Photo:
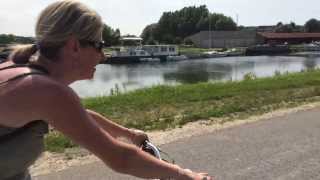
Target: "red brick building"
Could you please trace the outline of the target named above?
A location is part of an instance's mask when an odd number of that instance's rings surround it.
[[[285,44],[283,43],[293,44],[310,43],[314,41],[320,41],[320,33],[281,33],[263,32],[258,32],[257,35],[257,43],[260,44]]]

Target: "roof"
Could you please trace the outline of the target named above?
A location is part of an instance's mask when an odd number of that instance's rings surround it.
[[[142,38],[138,37],[124,37],[120,39],[123,40],[127,40],[138,41],[142,41]]]
[[[270,39],[282,39],[299,38],[320,38],[320,33],[278,33],[262,32],[257,33],[264,37]]]

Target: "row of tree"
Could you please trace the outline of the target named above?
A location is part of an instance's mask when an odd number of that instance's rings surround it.
[[[297,25],[293,22],[291,22],[288,24],[284,24],[281,22],[278,23],[275,27],[274,32],[280,33],[284,33],[301,32],[306,32],[311,33],[320,32],[320,21],[316,19],[313,18],[309,20],[303,25],[305,26]]]
[[[151,24],[145,27],[141,35],[145,43],[152,44],[156,42],[165,43],[181,43],[185,37],[189,36],[196,33],[200,31],[209,30],[236,30],[237,26],[230,16],[228,17],[222,14],[214,13],[210,13],[208,8],[204,5],[197,7],[193,6],[184,8],[180,10],[172,12],[164,12],[163,14],[157,23]]]
[[[172,12],[165,12],[161,17],[158,23],[151,24],[145,27],[141,35],[143,39],[143,43],[147,44],[166,43],[173,43],[180,44],[183,40],[186,37],[201,31],[212,30],[218,31],[221,30],[238,30],[247,29],[243,26],[237,27],[236,23],[229,17],[225,16],[222,14],[210,13],[208,9],[204,5],[199,7],[186,7],[178,11]],[[274,32],[281,33],[306,32],[311,33],[320,32],[320,21],[316,19],[312,18],[303,25],[297,25],[293,22],[286,24],[280,22],[276,24],[274,28]],[[103,37],[108,46],[119,45],[121,36],[119,28],[115,30],[108,26],[104,24]],[[125,35],[130,37],[133,35]]]
[[[105,24],[104,25],[103,30],[102,37],[108,47],[109,46],[119,45],[120,43],[121,34],[119,29],[115,29],[115,30],[113,29],[109,26]]]
[[[12,34],[0,34],[0,44],[5,44],[14,43],[12,42],[17,43],[26,44],[30,43],[34,43],[34,38],[30,37],[16,36]]]
[[[313,18],[311,19],[305,23],[304,28],[305,32],[309,32],[312,33],[316,32],[320,32],[320,21],[316,19]]]

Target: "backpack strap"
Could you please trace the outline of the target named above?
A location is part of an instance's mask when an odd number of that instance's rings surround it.
[[[3,70],[7,69],[11,69],[21,67],[29,67],[29,68],[38,70],[41,72],[35,72],[23,73],[9,79],[3,82],[0,82],[0,85],[5,84],[11,81],[13,81],[26,76],[36,74],[43,75],[47,75],[49,74],[48,70],[43,67],[39,65],[31,64],[15,64],[13,65],[1,68],[0,67],[0,71]]]

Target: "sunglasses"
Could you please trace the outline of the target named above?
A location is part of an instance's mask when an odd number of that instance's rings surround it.
[[[80,44],[85,46],[89,46],[87,45],[91,46],[99,51],[103,51],[102,50],[105,46],[105,42],[103,41],[98,42],[86,40],[80,40]]]

